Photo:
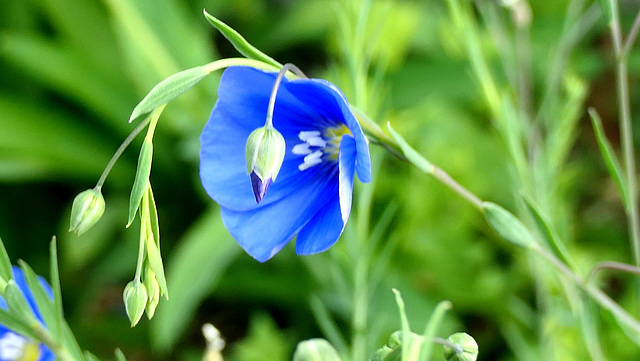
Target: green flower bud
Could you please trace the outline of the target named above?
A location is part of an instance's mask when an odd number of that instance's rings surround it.
[[[338,353],[332,345],[327,341],[323,339],[312,339],[300,342],[297,346],[293,357],[293,361],[342,361]]]
[[[260,203],[266,193],[271,182],[276,179],[284,159],[286,148],[286,144],[282,135],[274,128],[270,126],[266,126],[256,129],[249,135],[246,146],[247,173],[251,175],[252,188],[257,202]]]
[[[70,232],[75,232],[78,236],[84,233],[92,227],[100,219],[104,212],[105,208],[105,201],[99,189],[94,188],[81,192],[74,200],[71,213],[70,222]]]
[[[148,319],[152,319],[160,299],[160,287],[155,273],[147,263],[145,270],[144,284],[148,294],[147,304],[145,309]]]
[[[131,323],[131,327],[133,327],[138,323],[142,316],[146,307],[148,298],[145,285],[138,280],[130,281],[125,288],[123,295],[124,302],[127,315]]]
[[[443,346],[443,351],[445,360],[450,361],[476,361],[479,352],[478,345],[473,337],[464,332],[460,332],[452,335],[446,340],[456,347]]]

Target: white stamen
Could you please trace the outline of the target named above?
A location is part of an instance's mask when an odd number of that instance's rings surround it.
[[[27,339],[23,337],[12,332],[7,332],[0,340],[0,359],[5,360],[16,360],[22,356],[24,348],[27,342]]]
[[[296,144],[292,149],[292,153],[298,155],[306,155],[312,153],[312,152],[309,148],[310,144],[306,143],[298,143],[300,144]]]
[[[321,134],[319,131],[315,130],[311,131],[301,131],[298,136],[301,141],[307,142],[308,139],[313,137],[317,137],[321,135]]]
[[[324,148],[325,147],[327,143],[325,140],[318,136],[317,136],[307,139],[306,142],[311,146],[316,146]]]
[[[322,151],[318,150],[316,150],[316,151],[304,157],[304,162],[307,163],[314,161],[317,159],[320,159],[323,154]]]
[[[303,171],[309,168],[318,164],[322,163],[322,160],[317,158],[314,158],[311,162],[307,162],[301,163],[298,167],[300,171]]]
[[[299,170],[303,171],[315,165],[322,163],[322,159],[321,158],[323,154],[321,151],[318,150],[304,157],[304,162],[298,166]]]

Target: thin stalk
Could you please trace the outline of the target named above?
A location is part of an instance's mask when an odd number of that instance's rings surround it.
[[[296,66],[290,63],[286,63],[280,70],[277,76],[273,86],[269,101],[267,113],[267,117],[265,125],[266,128],[273,128],[272,121],[276,98],[279,87],[282,80],[287,71],[290,71],[302,78],[307,78],[305,74]]]
[[[609,311],[615,316],[618,321],[628,327],[636,333],[640,335],[640,322],[632,317],[629,313],[620,306],[607,295],[597,287],[586,283],[562,262],[556,257],[538,245],[537,244],[530,249],[540,255],[581,289],[585,292],[601,306]]]
[[[628,74],[627,64],[628,62],[627,53],[623,51],[623,45],[617,0],[610,0],[610,5],[612,13],[612,18],[610,26],[616,57],[616,73],[618,102],[620,114],[620,126],[621,140],[626,173],[626,179],[629,191],[628,207],[626,211],[628,220],[629,234],[630,232],[635,265],[640,267],[640,219],[638,209],[638,200],[637,181],[635,161],[635,154],[633,140],[633,133],[631,119],[629,95]]]
[[[482,206],[483,202],[481,199],[461,185],[456,181],[447,173],[437,166],[433,166],[433,172],[430,174],[435,178],[458,194],[466,200],[470,202],[473,206],[479,210],[482,210]]]
[[[67,349],[54,340],[48,331],[40,324],[36,322],[31,328],[32,330],[39,340],[41,342],[49,348],[56,356],[59,360],[66,361],[80,361],[73,358]]]
[[[640,10],[639,10],[635,17],[634,22],[626,40],[623,50],[624,57],[628,56],[628,54],[633,46],[638,34],[638,32],[640,29]]]
[[[113,167],[124,151],[141,131],[150,123],[152,117],[146,117],[128,136],[123,142],[114,154],[101,175],[96,185],[95,189],[100,190]]]

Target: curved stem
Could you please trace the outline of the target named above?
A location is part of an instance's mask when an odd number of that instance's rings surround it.
[[[283,78],[287,71],[290,71],[302,78],[307,78],[305,74],[296,66],[290,63],[286,63],[280,70],[277,76],[274,84],[272,90],[269,101],[267,113],[267,117],[265,127],[269,128],[273,127],[272,121],[276,98],[278,89]]]
[[[589,284],[598,272],[604,270],[616,270],[636,274],[640,274],[640,267],[635,266],[623,263],[610,261],[606,261],[597,264],[592,270],[586,280]]]
[[[108,175],[117,161],[124,151],[130,144],[133,140],[151,121],[151,117],[146,117],[128,136],[123,142],[114,154],[109,162],[105,168],[96,185],[95,189],[99,191],[103,185]]]

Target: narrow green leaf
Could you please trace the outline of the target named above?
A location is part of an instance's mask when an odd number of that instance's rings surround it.
[[[87,351],[84,352],[85,360],[90,361],[101,361],[101,360],[91,353]]]
[[[560,258],[564,263],[568,265],[573,269],[577,269],[574,262],[564,244],[559,238],[556,233],[551,227],[550,225],[539,211],[537,206],[531,198],[522,193],[522,197],[528,210],[533,217],[536,225],[550,246],[556,256]]]
[[[407,316],[406,317],[405,305],[400,293],[397,289],[393,289],[395,296],[396,304],[397,304],[401,320],[402,333],[402,337],[401,341],[402,345],[402,361],[410,361],[409,355],[409,351],[411,348],[410,342],[411,338],[411,333]]]
[[[23,294],[19,287],[14,280],[10,280],[7,284],[5,291],[5,299],[7,303],[9,311],[15,315],[18,319],[25,323],[25,325],[31,325],[38,322],[31,308],[25,299]]]
[[[22,320],[15,316],[14,314],[7,310],[0,308],[0,324],[22,335],[32,339],[37,340],[36,336],[32,331],[30,327]]]
[[[62,328],[65,321],[64,316],[62,302],[61,286],[60,285],[59,269],[57,251],[57,240],[54,235],[50,244],[50,275],[51,283],[53,294],[55,310],[56,320],[56,325],[57,331],[60,335],[62,332]]]
[[[430,361],[433,351],[434,343],[430,341],[436,336],[438,330],[442,323],[445,313],[453,307],[450,301],[441,301],[436,307],[430,317],[425,328],[423,335],[423,339],[422,346],[420,350],[420,356],[418,360],[426,361]]]
[[[204,15],[211,25],[217,29],[227,40],[229,40],[234,47],[239,53],[248,58],[258,60],[281,69],[282,65],[272,58],[262,52],[249,43],[236,31],[224,23],[203,10]]]
[[[205,77],[210,74],[209,68],[205,65],[188,69],[172,75],[162,81],[152,88],[150,92],[143,99],[134,109],[130,117],[129,122],[131,122],[142,115],[152,111],[160,106],[168,103],[184,93],[191,88]]]
[[[490,226],[504,239],[516,245],[526,248],[530,248],[534,246],[536,241],[520,220],[507,210],[492,202],[482,202],[482,209],[486,219]]]
[[[120,348],[116,348],[114,354],[115,352],[116,360],[119,361],[126,361],[126,358],[124,354]]]
[[[74,361],[85,361],[85,356],[81,349],[70,328],[66,321],[62,324],[62,344],[65,349],[70,353]]]
[[[406,142],[402,136],[398,133],[391,127],[390,123],[387,123],[387,127],[393,137],[400,147],[404,155],[408,161],[417,167],[424,172],[428,174],[433,174],[435,167],[423,157]]]
[[[153,144],[151,139],[145,138],[139,155],[137,171],[131,193],[129,205],[129,213],[127,227],[129,227],[133,221],[143,196],[147,190],[151,168],[153,149]]]
[[[591,118],[598,145],[605,164],[610,175],[614,181],[623,201],[625,208],[628,207],[629,201],[629,193],[626,181],[624,181],[622,169],[613,149],[606,136],[603,128],[601,120],[597,112],[594,108],[589,108],[588,112]]]
[[[147,209],[149,213],[149,217],[151,229],[153,236],[155,242],[158,248],[160,247],[160,236],[158,216],[157,209],[152,189],[151,184],[149,184],[147,190],[146,197],[145,195],[145,200],[147,204]]]
[[[49,330],[54,340],[58,340],[60,335],[59,330],[56,326],[56,317],[54,305],[49,295],[42,286],[43,281],[24,261],[20,260],[18,262],[23,272],[27,284],[36,303],[36,304],[44,323]]]
[[[3,242],[0,237],[0,275],[6,282],[13,278],[12,273],[12,269],[11,262]]]
[[[164,272],[164,269],[160,251],[153,238],[147,237],[146,241],[147,251],[147,258],[151,267],[156,274],[157,279],[160,286],[161,292],[168,299],[169,297],[167,284]]]

